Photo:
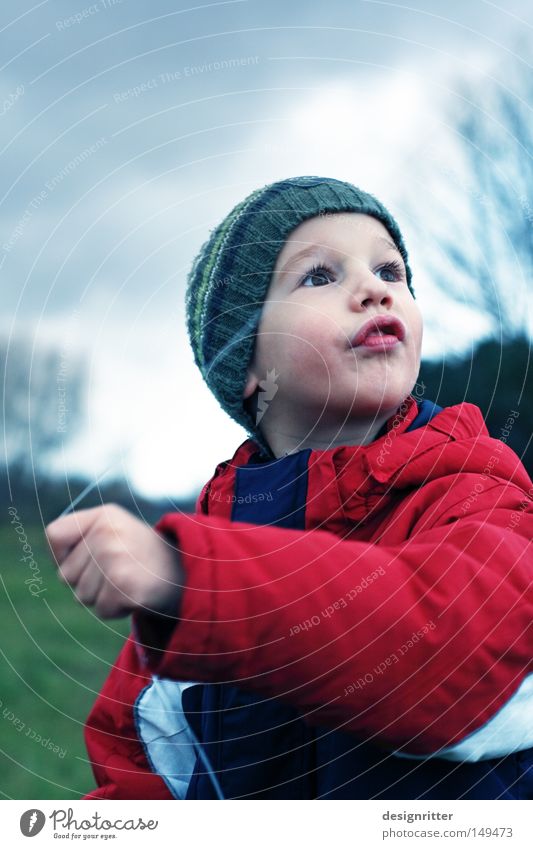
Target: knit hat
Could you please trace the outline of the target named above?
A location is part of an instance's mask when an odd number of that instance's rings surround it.
[[[391,214],[376,198],[347,182],[314,176],[300,176],[275,182],[253,192],[240,202],[210,234],[197,255],[187,278],[186,307],[188,332],[195,359],[205,381],[225,411],[240,424],[268,455],[271,451],[253,417],[244,407],[243,394],[261,312],[277,257],[292,230],[305,220],[322,214],[346,211],[368,214],[381,221],[390,233],[405,262],[408,286],[413,295],[408,257],[399,228]]]

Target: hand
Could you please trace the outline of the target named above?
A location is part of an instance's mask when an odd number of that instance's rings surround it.
[[[168,614],[177,618],[184,579],[184,572],[178,551],[157,532],[119,506],[110,504],[95,508],[77,511],[53,521],[45,529],[48,542],[58,566],[58,576],[74,589],[76,598],[84,605],[92,606],[99,618],[123,617],[140,610],[147,613]]]

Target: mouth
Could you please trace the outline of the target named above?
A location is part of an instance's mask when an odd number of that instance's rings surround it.
[[[405,327],[399,319],[393,316],[381,315],[376,315],[362,326],[350,343],[351,348],[362,347],[379,350],[388,350],[401,343],[405,339],[406,333]]]

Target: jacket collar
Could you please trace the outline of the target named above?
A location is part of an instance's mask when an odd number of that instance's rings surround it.
[[[374,510],[381,511],[400,495],[398,491],[420,486],[439,477],[461,473],[483,473],[498,453],[497,474],[511,478],[515,475],[520,476],[518,458],[504,445],[489,437],[480,408],[466,402],[443,409],[422,427],[408,431],[418,415],[418,404],[412,396],[408,396],[394,416],[389,419],[382,435],[369,445],[344,445],[323,450],[305,449],[285,457],[258,463],[262,450],[255,440],[247,439],[238,448],[231,459],[219,464],[213,476],[203,489],[197,504],[199,511],[230,518],[238,468],[249,465],[260,472],[264,468],[265,490],[273,473],[281,469],[276,465],[294,461],[295,454],[307,454],[308,494],[306,509],[306,528],[326,527],[330,530],[340,531],[347,519],[367,522]]]
[[[294,457],[297,453],[310,452],[309,459],[310,464],[320,459],[326,458],[330,455],[358,455],[363,453],[372,446],[381,444],[390,432],[394,431],[399,434],[405,432],[415,419],[418,412],[418,405],[413,396],[409,395],[402,404],[394,415],[389,418],[375,441],[366,446],[356,445],[335,446],[327,449],[303,449],[299,452],[293,452],[290,456]],[[284,462],[285,457],[270,459],[266,458],[259,444],[249,437],[238,449],[229,463],[234,468],[242,465],[255,464],[267,466],[276,463]]]

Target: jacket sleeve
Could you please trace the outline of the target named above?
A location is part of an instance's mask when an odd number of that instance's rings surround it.
[[[349,541],[323,530],[301,531],[239,523],[202,515],[166,514],[157,529],[173,536],[182,555],[186,582],[175,627],[158,644],[144,629],[142,612],[133,617],[139,655],[146,667],[166,678],[229,683],[295,705],[308,722],[337,728],[413,756],[437,754],[463,760],[494,756],[494,744],[454,757],[453,750],[498,719],[533,671],[533,567],[530,541],[533,535],[532,491],[491,477],[465,513],[463,500],[453,506],[430,504],[407,542],[395,545]],[[500,736],[496,748],[524,748],[533,745],[533,739],[511,744]]]

